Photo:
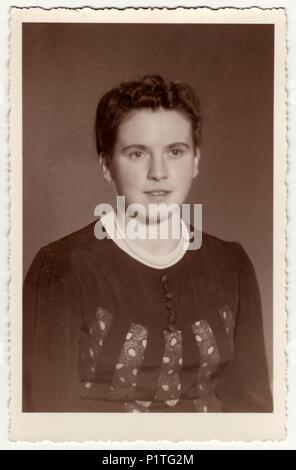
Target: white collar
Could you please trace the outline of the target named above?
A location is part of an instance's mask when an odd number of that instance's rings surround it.
[[[177,245],[170,253],[162,255],[154,255],[142,249],[132,240],[126,238],[123,227],[121,225],[113,209],[101,218],[101,222],[107,233],[109,238],[111,238],[116,245],[133,258],[145,265],[157,269],[162,269],[167,268],[177,263],[185,254],[189,245],[189,231],[184,221],[180,218],[181,226],[181,236]],[[115,234],[119,234],[119,236],[115,236]]]

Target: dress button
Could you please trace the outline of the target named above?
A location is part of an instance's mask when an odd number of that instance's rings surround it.
[[[171,300],[169,300],[166,302],[166,306],[168,310],[173,310],[174,308],[174,306]]]
[[[165,298],[170,300],[171,299],[173,298],[173,294],[169,292],[168,291],[165,295]]]
[[[169,318],[168,321],[169,324],[171,324],[175,323],[176,319],[176,317],[174,313],[172,313]]]
[[[169,323],[167,327],[167,330],[171,332],[175,332],[176,330],[175,326]]]
[[[167,281],[168,277],[167,275],[163,275],[162,277],[161,275],[161,280],[163,283]]]

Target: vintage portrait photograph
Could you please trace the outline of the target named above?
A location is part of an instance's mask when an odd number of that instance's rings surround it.
[[[151,437],[162,438],[161,429],[173,427],[167,436],[194,438],[194,422],[204,429],[195,438],[226,438],[271,439],[284,433],[284,286],[278,276],[284,272],[284,180],[285,164],[284,37],[285,19],[282,12],[255,10],[214,13],[196,10],[90,11],[49,11],[13,9],[12,14],[12,65],[15,75],[12,91],[12,167],[16,205],[12,226],[12,236],[21,241],[14,257],[18,273],[11,284],[17,293],[13,305],[13,342],[12,427],[15,436],[38,439],[37,420],[40,420],[40,438],[55,439],[55,432],[66,440],[81,440],[88,419],[92,423],[84,438],[102,438],[119,426],[123,437],[125,423],[136,423],[139,439],[151,425]],[[95,423],[107,423],[105,431],[95,433]]]

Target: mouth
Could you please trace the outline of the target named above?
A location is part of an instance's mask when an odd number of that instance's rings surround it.
[[[157,197],[161,196],[165,196],[171,193],[171,191],[165,190],[159,189],[161,190],[144,191],[144,193],[148,195]]]

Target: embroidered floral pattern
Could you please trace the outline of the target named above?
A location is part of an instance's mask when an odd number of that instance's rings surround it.
[[[80,343],[80,361],[83,396],[103,396],[107,392],[110,399],[121,400],[127,412],[148,412],[152,402],[147,400],[135,400],[138,373],[143,361],[148,339],[148,331],[146,327],[132,322],[128,330],[114,370],[111,385],[106,385],[109,390],[94,389],[95,385],[93,380],[96,375],[104,342],[110,331],[113,318],[111,313],[99,306],[96,313],[95,319],[88,332],[82,333]],[[199,351],[200,361],[196,374],[196,392],[193,401],[194,409],[198,412],[221,412],[221,404],[215,395],[214,391],[216,383],[217,370],[220,366],[221,361],[216,339],[209,323],[205,320],[196,321],[191,327]],[[178,404],[181,394],[180,372],[183,363],[182,354],[182,334],[180,330],[173,331],[163,330],[164,340],[164,350],[157,385],[157,391],[152,401],[162,402],[169,407],[173,408]],[[234,329],[233,314],[227,306],[219,310],[219,314],[228,335],[232,339]]]
[[[196,322],[192,325],[192,329],[199,350],[200,358],[200,366],[197,372],[197,394],[199,398],[203,397],[209,394],[214,387],[215,383],[212,379],[220,363],[220,357],[215,337],[211,328],[207,321],[201,320]]]
[[[124,404],[127,412],[149,412],[149,409],[148,409],[151,403],[151,401],[135,401],[133,402],[127,402]]]
[[[214,393],[211,393],[211,394],[203,398],[195,399],[193,402],[195,410],[194,411],[207,413],[208,412],[221,412],[222,410],[222,405],[220,401],[217,398]]]
[[[132,323],[128,332],[116,365],[110,389],[110,397],[120,399],[124,398],[129,399],[133,397],[137,383],[137,375],[143,361],[145,350],[147,346],[147,339],[148,335],[147,328],[139,324]]]
[[[87,381],[95,377],[97,367],[99,359],[104,342],[105,339],[109,333],[112,322],[112,317],[111,313],[101,307],[98,307],[94,322],[87,333],[82,333],[80,340],[80,374],[84,381],[86,381],[86,388],[90,388],[91,384]]]
[[[165,330],[164,335],[165,344],[164,353],[162,360],[158,382],[158,388],[155,397],[156,400],[164,401],[168,406],[173,407],[178,403],[181,392],[181,385],[179,377],[179,372],[182,366],[182,336],[181,331],[177,330],[172,332]]]

